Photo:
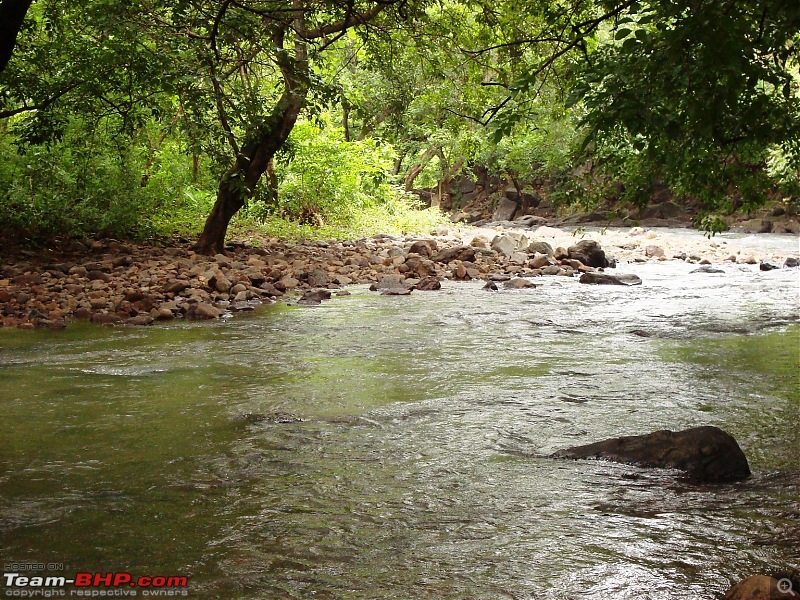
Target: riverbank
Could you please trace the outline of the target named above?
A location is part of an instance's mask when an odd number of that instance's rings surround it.
[[[74,320],[86,320],[105,325],[145,325],[178,318],[213,319],[284,298],[300,299],[301,303],[317,303],[328,294],[305,294],[310,290],[326,290],[340,294],[350,284],[372,284],[372,289],[390,294],[404,294],[416,290],[438,289],[438,281],[481,279],[507,285],[510,279],[543,276],[571,277],[605,268],[605,261],[587,256],[585,248],[600,246],[611,265],[626,263],[677,260],[704,265],[748,265],[757,270],[796,264],[799,252],[767,247],[760,248],[719,237],[711,239],[670,230],[620,229],[561,229],[522,222],[500,223],[479,228],[439,227],[433,235],[422,237],[377,236],[350,242],[320,242],[292,243],[269,238],[231,242],[226,253],[210,257],[196,254],[187,241],[165,246],[140,245],[110,240],[75,242],[53,249],[6,251],[0,264],[0,308],[3,327],[61,329]]]

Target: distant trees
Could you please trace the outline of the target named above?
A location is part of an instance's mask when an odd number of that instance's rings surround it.
[[[160,150],[170,144],[193,156],[194,181],[204,169],[217,177],[215,197],[196,247],[206,253],[221,251],[230,219],[265,187],[276,187],[275,158],[291,161],[290,133],[301,118],[341,124],[344,139],[335,136],[328,148],[372,137],[394,152],[397,180],[409,189],[421,177],[445,182],[471,163],[514,177],[536,173],[567,172],[572,165],[590,163],[592,187],[582,193],[602,193],[603,183],[624,184],[623,201],[645,202],[655,182],[667,184],[679,198],[691,198],[704,204],[707,228],[719,227],[714,216],[734,206],[756,206],[779,183],[788,195],[800,189],[800,100],[798,67],[800,4],[786,0],[573,0],[559,3],[534,0],[446,0],[434,4],[416,0],[146,0],[133,4],[109,0],[39,1],[0,0],[0,77],[0,152],[11,143],[20,151],[80,143],[80,130],[93,149],[126,166],[115,181],[128,180],[124,170],[136,165],[141,188],[150,185]],[[65,173],[62,179],[78,191],[91,183],[85,167],[80,174]],[[36,188],[36,175],[28,172],[30,191]],[[72,203],[89,202],[91,189]],[[319,147],[305,142],[301,151]],[[274,190],[260,196],[275,199]]]

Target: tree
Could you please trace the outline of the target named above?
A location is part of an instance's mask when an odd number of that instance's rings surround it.
[[[25,16],[34,0],[2,0],[0,3],[0,72],[4,71],[13,53],[17,38],[24,21]]]
[[[224,0],[218,3],[205,3],[195,8],[188,20],[202,26],[192,28],[192,37],[206,43],[196,52],[204,59],[220,123],[234,158],[233,163],[221,178],[216,201],[197,243],[197,250],[206,254],[222,251],[229,221],[253,194],[259,181],[276,153],[286,142],[316,82],[315,64],[323,58],[325,52],[350,29],[365,27],[397,2],[335,2],[322,4],[300,0],[243,3]],[[272,67],[276,68],[279,96],[270,98],[274,90],[263,90],[261,74]],[[264,113],[262,103],[269,103],[272,107]],[[186,21],[187,15],[177,15],[177,21]],[[257,77],[248,81],[248,70]]]

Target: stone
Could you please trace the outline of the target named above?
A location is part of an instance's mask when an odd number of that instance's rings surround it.
[[[752,256],[744,256],[746,257],[741,257],[740,256],[736,263],[743,264],[757,264],[757,263],[756,259]]]
[[[676,432],[664,430],[645,435],[620,437],[585,445],[568,448],[554,453],[551,458],[598,459],[637,465],[642,467],[676,469],[683,471],[694,481],[712,483],[739,481],[749,477],[750,471],[746,457],[734,438],[716,426],[702,426]]]
[[[456,246],[456,247],[445,249],[440,251],[431,258],[434,262],[447,263],[454,260],[466,261],[473,262],[475,259],[475,252],[473,248],[469,246]]]
[[[214,288],[218,291],[222,293],[228,293],[232,287],[232,283],[226,276],[221,274],[217,274],[214,279]]]
[[[331,298],[331,291],[322,289],[318,289],[314,290],[307,290],[297,303],[301,305],[319,305],[323,300],[327,300]]]
[[[787,573],[786,576],[780,577],[761,575],[751,576],[739,582],[730,588],[723,596],[723,600],[788,600],[800,596],[800,582]]]
[[[164,291],[167,293],[178,294],[185,290],[185,289],[189,287],[189,282],[181,280],[176,280],[166,285]],[[128,300],[131,301],[135,301],[141,298],[137,298],[134,300]],[[126,297],[127,300],[127,294]]]
[[[536,253],[534,257],[531,262],[531,267],[537,269],[546,267],[554,264],[554,259],[549,255],[541,253]]]
[[[473,238],[470,244],[472,247],[482,249],[489,249],[489,240],[485,236],[479,235]]]
[[[122,318],[116,314],[104,313],[99,313],[92,315],[91,320],[94,323],[104,325],[111,325],[122,322]]]
[[[556,260],[560,260],[570,258],[568,251],[562,247],[557,247],[554,252],[554,256],[553,256]]]
[[[709,274],[724,274],[725,272],[723,269],[714,267],[709,265],[704,265],[691,271],[690,270],[690,274],[702,273]]]
[[[112,277],[110,274],[97,270],[92,270],[87,272],[86,277],[91,281],[102,281],[108,283],[112,281]]]
[[[579,281],[586,284],[625,285],[629,286],[634,285],[641,285],[642,281],[637,275],[631,274],[610,274],[598,272],[586,272],[581,275]]]
[[[507,198],[500,198],[498,204],[493,213],[492,218],[493,221],[510,221],[518,210],[518,206],[516,202]]]
[[[276,288],[273,284],[268,282],[264,282],[258,286],[261,290],[265,292],[267,295],[275,297],[282,296],[284,293]]]
[[[559,275],[563,272],[562,268],[557,265],[550,265],[545,267],[541,271],[541,275]]]
[[[166,307],[161,307],[154,310],[155,314],[150,314],[157,320],[170,320],[174,318],[174,315],[172,310]]]
[[[420,291],[433,291],[441,289],[441,282],[437,278],[433,277],[425,277],[418,282],[413,288]]]
[[[628,235],[631,236],[640,236],[645,234],[644,230],[640,227],[634,227],[629,230]]]
[[[435,240],[419,240],[414,242],[408,250],[408,254],[417,254],[428,258],[438,250],[438,246]]]
[[[523,264],[527,261],[528,257],[527,253],[516,251],[511,254],[510,257],[511,262],[519,264]]]
[[[783,266],[786,268],[794,268],[800,266],[800,259],[799,259],[795,257],[787,257],[785,261]]]
[[[534,254],[539,253],[551,257],[553,257],[555,253],[552,247],[549,243],[542,241],[532,241],[527,248],[527,252],[530,254]]]
[[[504,283],[504,287],[507,289],[518,289],[535,288],[536,286],[534,283],[527,279],[521,278],[514,278],[509,280]]]
[[[762,271],[767,271],[776,270],[780,268],[779,266],[773,263],[766,261],[761,261],[759,268]]]
[[[645,255],[649,258],[655,258],[664,257],[665,255],[663,248],[659,246],[655,245],[647,245],[645,248]]]
[[[398,296],[410,295],[412,290],[408,288],[404,287],[391,287],[389,288],[384,288],[380,289],[380,294],[383,295],[400,295]]]
[[[125,324],[129,325],[138,326],[146,326],[150,325],[154,322],[154,318],[148,314],[141,314],[134,317],[129,318],[125,320]]]
[[[499,234],[491,241],[491,249],[499,253],[510,256],[516,251],[516,242],[509,235]]]
[[[289,276],[285,276],[278,281],[279,287],[281,287],[285,290],[288,289],[292,289],[296,288],[300,284],[299,280],[293,277]]]
[[[436,266],[433,261],[420,255],[416,255],[410,254],[405,261],[405,265],[408,265],[409,270],[424,278],[425,277],[432,275],[436,272]]]
[[[208,303],[198,303],[191,312],[191,316],[197,319],[214,319],[220,317],[224,312]]]
[[[607,267],[609,263],[599,243],[593,240],[582,240],[567,249],[568,258],[578,260],[585,265],[595,267]]]
[[[493,281],[488,281],[484,286],[482,289],[489,291],[498,291],[498,287],[496,283]]]

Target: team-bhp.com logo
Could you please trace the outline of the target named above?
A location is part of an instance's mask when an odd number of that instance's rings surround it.
[[[62,576],[33,576],[16,573],[4,573],[5,596],[26,598],[71,596],[98,597],[149,596],[153,597],[176,596],[187,596],[187,576],[143,576],[135,577],[127,572],[77,572],[73,578]],[[68,592],[64,589],[68,586],[75,586]]]

